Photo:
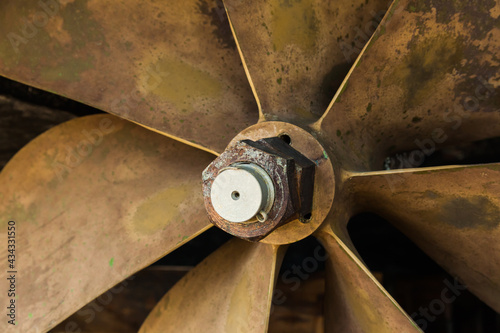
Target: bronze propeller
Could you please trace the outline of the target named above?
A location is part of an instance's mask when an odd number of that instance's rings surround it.
[[[44,132],[18,152],[0,173],[0,245],[6,249],[8,221],[15,220],[18,226],[17,253],[20,268],[18,328],[25,332],[46,332],[96,297],[215,225],[236,236],[193,269],[166,294],[142,325],[141,332],[267,332],[274,283],[287,245],[312,235],[319,239],[328,253],[326,276],[325,332],[419,332],[419,328],[367,269],[351,241],[346,227],[350,217],[365,210],[387,218],[442,267],[465,283],[474,294],[500,313],[500,164],[420,167],[419,161],[438,147],[500,136],[500,59],[500,1],[488,1],[376,0],[332,1],[306,0],[231,0],[139,1],[81,0],[1,1],[0,7],[0,75],[86,104],[110,113],[74,119]],[[215,201],[213,184],[225,171],[228,180],[217,194],[236,186],[232,173],[246,176],[254,193],[265,193],[252,216],[236,223],[224,205],[205,210]],[[410,169],[383,170],[385,157],[410,150]],[[255,203],[243,196],[250,187],[242,186],[242,192],[230,191],[235,201]],[[0,329],[8,332],[9,324],[2,319]],[[283,138],[285,146],[273,139]],[[7,263],[5,250],[0,258]]]

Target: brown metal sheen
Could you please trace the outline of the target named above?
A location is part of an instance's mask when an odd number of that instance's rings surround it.
[[[486,164],[474,166],[455,166],[436,168],[412,169],[390,172],[351,174],[349,181],[351,187],[357,194],[358,210],[369,210],[387,218],[432,258],[452,275],[457,277],[466,284],[467,288],[495,310],[500,313],[500,164]]]
[[[355,65],[352,72],[336,95],[322,122],[316,124],[322,135],[344,158],[342,162],[346,169],[362,171],[382,168],[384,157],[403,151],[408,151],[419,148],[419,142],[432,141],[435,146],[442,146],[500,136],[500,95],[498,91],[500,71],[500,61],[497,56],[500,52],[500,3],[494,0],[479,6],[474,2],[451,3],[428,0],[403,0],[395,2]]]
[[[321,224],[331,209],[334,198],[335,188],[335,177],[333,168],[331,158],[318,141],[307,131],[297,126],[288,123],[280,122],[263,122],[250,127],[243,131],[232,140],[228,147],[236,145],[238,141],[247,140],[257,141],[263,138],[276,137],[287,135],[291,140],[290,146],[298,151],[310,160],[315,163],[314,186],[312,208],[312,215],[310,219],[307,223],[303,223],[298,218],[283,225],[261,240],[261,242],[273,244],[289,244],[300,240],[312,234]]]
[[[327,252],[328,256],[326,263],[325,320],[325,332],[354,332],[379,333],[422,332],[417,326],[349,248],[341,241],[329,227],[325,227],[316,234]]]
[[[80,118],[51,129],[23,148],[0,173],[0,245],[6,248],[8,220],[17,221],[17,255],[20,274],[18,305],[21,331],[47,331],[100,294],[211,227],[204,208],[210,193],[208,185],[222,168],[236,162],[253,162],[263,167],[275,182],[278,203],[270,213],[271,221],[248,231],[243,223],[215,224],[228,232],[260,243],[233,239],[203,261],[168,292],[144,322],[140,332],[267,332],[275,277],[287,245],[314,234],[327,249],[326,332],[420,332],[419,328],[364,266],[349,237],[346,226],[351,215],[368,210],[389,219],[439,264],[466,283],[469,289],[500,313],[500,164],[360,173],[352,172],[381,169],[385,157],[418,148],[423,154],[442,146],[500,136],[500,58],[500,2],[492,1],[478,5],[472,1],[395,0],[379,26],[389,0],[322,1],[318,0],[243,0],[129,1],[94,0],[38,1],[1,1],[0,5],[0,75],[103,109],[131,122],[109,115]],[[314,182],[307,174],[313,167],[298,162],[277,146],[276,137],[290,137],[290,146],[314,163]],[[227,149],[209,168],[203,195],[199,176],[215,156],[186,145],[191,145],[217,155]],[[309,211],[313,213],[307,224],[297,218]],[[7,279],[0,279],[0,290],[7,290]],[[0,262],[7,262],[7,252],[0,253]],[[6,320],[0,322],[0,331],[5,331]]]
[[[284,252],[284,247],[259,243],[252,243],[235,238],[224,245],[192,270],[167,293],[151,313],[141,328],[140,333],[159,332],[247,332],[252,333],[267,332],[268,323],[274,286]]]
[[[178,247],[211,226],[206,216],[199,187],[199,175],[214,156],[155,133],[111,115],[96,115],[73,120],[58,126],[41,135],[20,151],[6,166],[0,174],[0,245],[7,249],[7,221],[14,220],[17,226],[16,267],[19,271],[18,295],[19,329],[24,332],[46,331],[116,284]],[[0,253],[0,261],[7,263],[7,250]],[[6,331],[7,320],[1,320],[0,331]],[[2,290],[7,290],[7,279],[1,279]]]
[[[355,215],[354,207],[353,195],[349,187],[344,178],[336,183],[337,187],[335,196],[332,208],[322,225],[314,234],[317,238],[319,233],[325,232],[322,229],[330,230],[349,248],[351,252],[355,254],[360,261],[362,261],[362,259],[354,245],[348,233],[347,226],[350,218]]]
[[[355,59],[375,29],[391,1],[386,0],[324,1],[319,0],[273,1],[258,0],[254,1],[224,0],[245,68],[261,111],[261,120],[285,120],[294,123],[301,123],[314,121],[322,115]]]
[[[212,152],[221,152],[234,135],[258,121],[258,111],[235,45],[222,3],[209,0],[192,0],[168,2],[133,0],[118,2],[110,0],[98,1],[75,0],[71,1],[44,0],[40,1],[1,1],[0,7],[0,75],[76,100],[133,121],[156,131],[184,142]]]
[[[252,241],[259,241],[277,228],[292,220],[299,219],[304,223],[309,223],[304,216],[311,213],[315,164],[278,137],[273,137],[255,141],[247,140],[239,141],[224,152],[207,167],[203,173],[203,193],[205,205],[210,219],[214,225],[235,236]],[[221,171],[237,163],[251,163],[259,166],[269,175],[274,187],[275,197],[265,223],[257,220],[243,223],[235,223],[226,220],[216,212],[211,200],[212,185],[215,179]]]

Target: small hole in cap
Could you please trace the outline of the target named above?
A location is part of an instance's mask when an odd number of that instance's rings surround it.
[[[231,198],[234,200],[238,200],[240,197],[240,193],[237,191],[233,191],[231,194]]]

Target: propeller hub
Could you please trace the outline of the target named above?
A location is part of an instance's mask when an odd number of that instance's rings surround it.
[[[288,244],[299,240],[312,234],[321,224],[330,210],[335,189],[334,173],[330,158],[319,142],[308,132],[301,128],[291,124],[279,122],[265,122],[249,127],[234,138],[223,153],[212,162],[204,171],[202,177],[204,202],[210,221],[219,228],[237,237],[252,241],[259,241],[275,244]]]
[[[277,137],[273,137],[256,141],[244,140],[238,142],[218,157],[203,173],[205,202],[211,221],[216,225],[236,236],[250,240],[256,241],[261,239],[278,227],[294,219],[300,219],[306,223],[311,212],[314,181],[315,163],[293,148],[283,140]]]

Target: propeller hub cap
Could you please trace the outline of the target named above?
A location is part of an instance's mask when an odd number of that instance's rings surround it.
[[[204,202],[210,221],[219,228],[237,237],[252,241],[258,241],[275,244],[288,244],[304,238],[312,234],[323,222],[332,205],[335,186],[334,174],[330,158],[316,138],[304,129],[291,124],[279,122],[264,122],[250,127],[236,136],[221,155],[214,160],[204,171],[202,177]]]
[[[267,214],[270,210],[274,201],[275,192],[273,183],[270,177],[264,169],[253,163],[237,163],[222,170],[214,180],[211,189],[210,198],[215,211],[223,218],[228,221],[234,223],[254,222],[257,221],[262,223],[267,220]]]

